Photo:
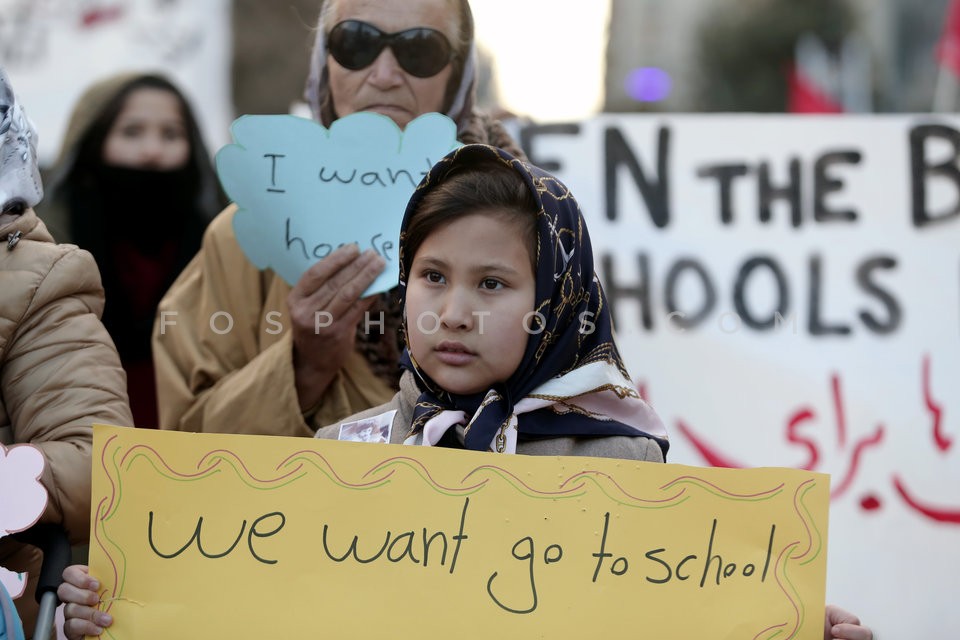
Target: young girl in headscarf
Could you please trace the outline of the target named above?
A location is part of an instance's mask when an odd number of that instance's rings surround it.
[[[408,204],[402,225],[400,243],[400,293],[406,342],[399,392],[387,403],[318,430],[320,438],[473,449],[503,453],[606,457],[663,462],[669,445],[662,422],[636,392],[615,345],[607,302],[594,272],[590,240],[576,200],[559,180],[498,148],[469,144],[451,153],[431,169]],[[69,566],[57,595],[66,603],[67,636],[99,635],[113,620],[97,607],[99,582],[81,565]],[[872,640],[872,632],[853,614],[833,605],[825,606],[824,639]]]
[[[520,454],[604,457],[663,462],[668,449],[667,433],[657,415],[637,394],[615,344],[610,313],[594,268],[589,236],[576,200],[559,180],[499,149],[482,145],[467,145],[453,152],[432,168],[410,201],[402,224],[400,243],[400,288],[406,341],[400,390],[391,402],[317,431],[317,437],[358,440],[355,434],[371,434],[367,440]],[[825,607],[824,639],[871,640],[874,634],[853,614],[832,604]]]
[[[409,203],[402,226],[400,246],[401,278],[400,289],[407,345],[399,393],[388,403],[318,431],[318,437],[337,438],[342,433],[372,433],[350,427],[360,421],[388,422],[390,442],[545,455],[583,455],[662,461],[669,447],[664,427],[650,407],[639,397],[614,342],[610,312],[594,271],[591,245],[577,202],[559,180],[497,148],[470,144],[452,153],[433,168]]]

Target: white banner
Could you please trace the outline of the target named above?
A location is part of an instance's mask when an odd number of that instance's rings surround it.
[[[798,467],[832,474],[828,600],[855,611],[877,629],[879,638],[938,636],[960,632],[960,608],[956,607],[955,576],[960,563],[960,246],[960,118],[890,117],[689,116],[604,116],[574,125],[527,128],[522,135],[533,162],[555,172],[576,194],[588,222],[599,272],[612,304],[623,354],[638,384],[669,427],[672,443],[668,461],[694,465]]]
[[[56,159],[69,116],[79,96],[92,82],[121,71],[159,71],[167,74],[188,97],[211,153],[229,141],[229,125],[233,118],[230,83],[231,53],[231,2],[227,0],[168,0],[161,2],[153,0],[0,0],[0,65],[6,69],[16,93],[39,131],[40,163],[46,167]]]

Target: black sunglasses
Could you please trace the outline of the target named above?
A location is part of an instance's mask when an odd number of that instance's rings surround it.
[[[432,28],[419,27],[388,34],[368,23],[356,20],[347,20],[334,25],[327,37],[327,50],[340,65],[351,70],[364,69],[373,63],[385,47],[389,46],[401,68],[412,76],[426,78],[438,74],[452,60],[453,52],[450,43],[444,34]]]

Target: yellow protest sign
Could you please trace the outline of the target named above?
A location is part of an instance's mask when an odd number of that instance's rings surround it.
[[[91,572],[102,581],[102,605],[116,620],[106,634],[115,639],[301,637],[306,634],[339,639],[388,637],[465,638],[744,638],[750,640],[820,639],[823,626],[829,481],[825,475],[790,469],[727,470],[590,458],[514,456],[430,448],[259,436],[180,433],[98,426],[94,430]]]

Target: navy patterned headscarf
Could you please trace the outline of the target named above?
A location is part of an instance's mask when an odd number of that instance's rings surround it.
[[[405,252],[408,228],[426,194],[453,173],[463,173],[478,164],[501,163],[517,173],[527,185],[539,209],[535,214],[537,238],[535,312],[523,358],[510,378],[483,393],[470,396],[450,394],[437,386],[406,351],[401,364],[413,372],[421,393],[415,409],[411,435],[419,434],[443,413],[462,412],[465,427],[464,444],[470,450],[514,451],[516,441],[564,436],[644,436],[656,438],[665,455],[668,444],[662,423],[637,393],[614,342],[611,316],[600,284],[594,273],[592,248],[579,206],[567,187],[556,178],[498,148],[482,145],[465,145],[450,153],[430,170],[410,200],[402,223],[400,241],[400,292],[403,305],[406,301],[406,283],[414,256]]]

